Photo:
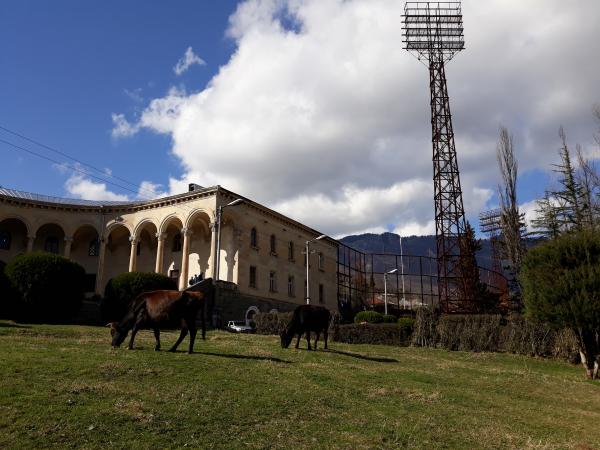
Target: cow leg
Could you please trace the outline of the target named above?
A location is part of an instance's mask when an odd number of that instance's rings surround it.
[[[328,329],[325,329],[323,333],[324,335],[324,349],[327,350],[328,348]]]
[[[297,350],[299,347],[299,342],[301,338],[302,333],[298,333],[297,340],[295,347]]]
[[[189,349],[188,353],[191,354],[193,353],[193,349],[196,336],[197,332],[197,329],[194,322],[194,324],[191,323],[189,327],[190,337]]]
[[[153,330],[156,341],[155,351],[160,351],[160,331],[158,328],[154,328]]]
[[[188,332],[188,329],[186,325],[182,325],[181,331],[180,335],[178,339],[171,349],[169,349],[169,352],[175,352],[180,343],[181,343],[186,336]]]
[[[306,334],[306,338],[307,342],[308,350],[313,350],[311,349],[310,338],[310,331],[307,331]]]
[[[316,352],[317,348],[317,343],[319,339],[320,335],[320,332],[316,332],[316,338],[314,344],[314,349]]]

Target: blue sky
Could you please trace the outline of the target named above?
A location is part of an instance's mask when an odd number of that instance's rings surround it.
[[[126,140],[111,139],[111,114],[117,111],[133,116],[143,108],[147,100],[164,95],[170,86],[182,86],[195,91],[204,86],[235,49],[234,42],[224,36],[229,15],[236,9],[236,1],[191,1],[163,2],[135,1],[37,1],[19,0],[0,2],[0,82],[0,125],[40,141],[97,167],[112,169],[116,175],[136,183],[144,179],[162,183],[168,182],[168,176],[179,176],[182,172],[179,162],[169,154],[170,137],[153,134],[140,134]],[[0,169],[0,182],[3,186],[65,197],[65,174],[51,168],[48,162],[13,150],[0,143],[4,163]],[[194,66],[180,76],[174,74],[173,67],[189,46],[207,62],[205,66]],[[24,143],[2,131],[0,138],[19,144]],[[50,153],[53,158],[64,159]]]
[[[434,233],[428,70],[401,48],[403,0],[86,1],[3,0],[0,7],[0,124],[131,182],[131,192],[61,168],[0,143],[0,185],[50,195],[96,199],[135,198],[140,185],[144,195],[182,192],[188,182],[225,186],[334,236],[365,232],[395,231],[405,235]],[[499,179],[495,154],[499,125],[506,125],[514,135],[520,170],[520,202],[530,215],[535,201],[552,181],[551,164],[557,162],[558,127],[563,124],[572,147],[578,142],[592,159],[600,154],[592,135],[599,130],[591,108],[600,102],[600,59],[588,55],[598,53],[600,2],[583,0],[567,5],[563,0],[463,0],[466,49],[449,64],[447,73],[467,217],[475,224],[480,211],[497,206],[496,189]],[[0,130],[0,138],[42,153],[60,161],[67,160]],[[193,64],[179,75],[173,69],[186,52],[204,64]]]

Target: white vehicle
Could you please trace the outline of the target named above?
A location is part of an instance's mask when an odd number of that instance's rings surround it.
[[[250,333],[254,331],[253,327],[247,326],[245,321],[229,321],[226,327],[227,330],[232,332],[241,333]]]

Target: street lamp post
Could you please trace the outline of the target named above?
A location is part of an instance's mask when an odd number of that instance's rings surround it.
[[[387,316],[388,312],[387,305],[387,275],[395,273],[399,269],[395,268],[397,269],[392,269],[392,270],[385,273],[384,274],[384,312]]]
[[[310,303],[309,276],[309,246],[311,242],[317,241],[322,239],[326,237],[326,235],[321,235],[313,239],[309,240],[306,241],[305,253],[306,255],[306,304],[309,305]]]
[[[401,271],[402,291],[402,295],[403,309],[406,309],[405,290],[404,274],[403,257],[402,237],[403,236],[399,235],[400,241],[400,255]]]
[[[215,281],[220,280],[220,259],[221,237],[221,225],[223,209],[232,206],[237,206],[245,201],[242,199],[237,199],[223,206],[219,206],[217,209],[217,216],[216,220],[217,230],[217,247],[215,257],[216,257],[215,264]]]

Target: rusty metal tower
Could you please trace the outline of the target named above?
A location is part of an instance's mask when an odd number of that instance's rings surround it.
[[[463,22],[460,2],[406,2],[403,20],[403,48],[416,55],[419,60],[427,61],[430,75],[431,115],[433,154],[435,215],[437,246],[438,272],[438,286],[440,305],[444,312],[458,312],[471,309],[474,299],[464,298],[464,292],[461,288],[464,282],[460,267],[461,247],[461,239],[465,232],[466,225],[462,195],[445,71],[445,64],[464,48]]]

